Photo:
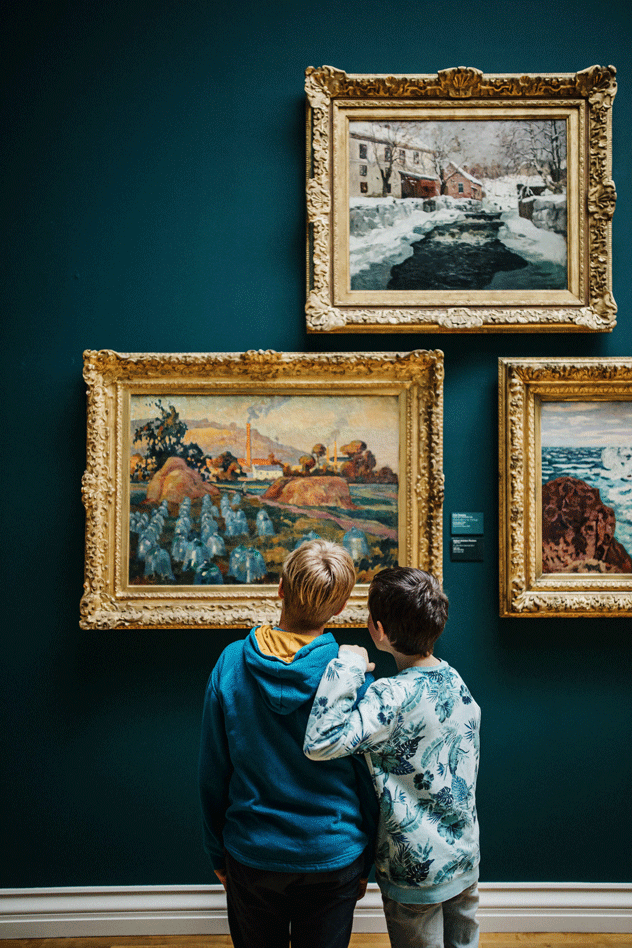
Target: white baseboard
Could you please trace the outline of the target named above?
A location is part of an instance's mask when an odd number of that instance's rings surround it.
[[[128,935],[227,934],[228,930],[224,892],[219,886],[140,886],[136,887],[115,887],[12,889],[0,890],[0,938],[102,937]],[[557,932],[632,933],[632,884],[546,883],[480,883],[480,901],[479,918],[482,932]],[[386,932],[379,888],[370,884],[366,897],[357,906],[354,927],[355,932]]]

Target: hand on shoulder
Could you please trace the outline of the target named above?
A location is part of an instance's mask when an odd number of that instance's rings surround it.
[[[375,664],[369,660],[367,649],[361,646],[342,644],[339,648],[339,654],[345,651],[350,651],[360,655],[364,659],[367,671],[373,671],[375,668]]]

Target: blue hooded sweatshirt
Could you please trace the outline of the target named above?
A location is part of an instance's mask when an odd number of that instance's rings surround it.
[[[332,633],[319,634],[287,660],[261,650],[254,627],[246,639],[230,644],[222,653],[210,677],[205,695],[199,763],[199,780],[205,848],[214,869],[224,869],[226,849],[237,861],[254,868],[285,872],[317,872],[346,867],[364,853],[366,876],[372,864],[378,806],[365,760],[348,757],[325,762],[309,760],[303,753],[305,730],[317,687],[328,662],[338,654],[338,646]]]

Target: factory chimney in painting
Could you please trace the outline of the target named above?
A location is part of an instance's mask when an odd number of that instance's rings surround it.
[[[249,422],[246,425],[246,465],[249,470],[251,467],[251,426]]]
[[[337,441],[334,441],[333,456],[334,456],[333,467],[337,471],[338,462]],[[330,448],[327,444],[326,451],[326,462],[328,467],[331,459],[330,454]]]

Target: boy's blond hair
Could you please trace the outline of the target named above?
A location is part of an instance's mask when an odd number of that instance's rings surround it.
[[[346,550],[334,543],[320,539],[304,543],[290,554],[284,562],[282,573],[283,596],[285,613],[295,627],[307,631],[318,628],[323,625],[345,605],[355,584],[356,576],[353,561]]]

